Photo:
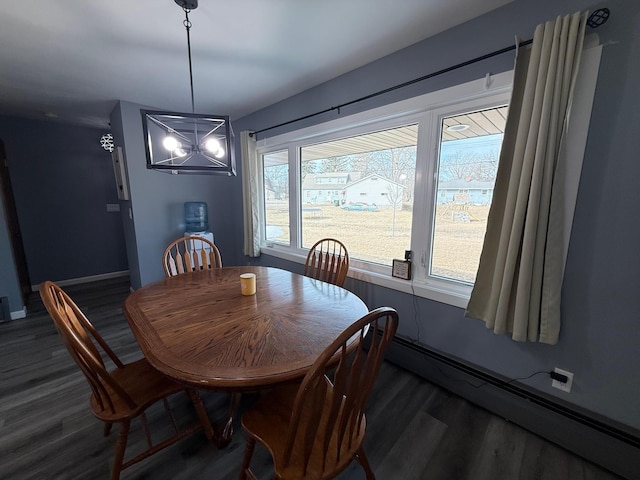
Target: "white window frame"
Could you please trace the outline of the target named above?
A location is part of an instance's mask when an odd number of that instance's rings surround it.
[[[260,163],[263,155],[288,149],[289,165],[289,178],[290,246],[267,243],[263,236],[261,240],[261,253],[299,263],[305,263],[307,250],[300,247],[301,229],[299,213],[301,203],[300,166],[299,152],[301,147],[314,143],[319,143],[419,122],[416,161],[416,181],[414,191],[414,200],[411,247],[413,254],[412,280],[408,281],[391,277],[391,267],[351,259],[349,274],[353,278],[460,307],[466,308],[472,286],[460,282],[428,276],[435,201],[436,168],[439,157],[441,119],[445,116],[508,104],[513,72],[509,71],[380,107],[324,123],[257,141],[257,151]],[[261,205],[261,222],[264,222],[264,205]],[[260,191],[264,193],[264,185],[260,184]],[[265,201],[262,194],[260,201]]]
[[[465,308],[468,302],[472,287],[469,283],[429,275],[430,265],[433,247],[432,243],[436,209],[437,189],[436,191],[442,132],[441,127],[444,118],[479,110],[488,109],[508,104],[511,86],[511,84],[499,90],[477,97],[450,103],[432,109],[428,112],[430,116],[430,128],[423,132],[426,138],[425,142],[433,141],[428,151],[428,160],[421,165],[424,169],[419,176],[416,165],[416,184],[414,196],[422,195],[421,201],[414,201],[412,239],[424,239],[418,244],[412,243],[413,261],[414,289],[422,291],[422,296]],[[424,182],[419,185],[419,178],[424,178]],[[416,214],[416,204],[421,210]]]

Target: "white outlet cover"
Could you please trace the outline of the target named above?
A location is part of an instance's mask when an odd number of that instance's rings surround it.
[[[565,383],[556,380],[552,380],[552,387],[559,389],[568,393],[570,393],[572,385],[573,379],[573,373],[557,368],[555,368],[554,371],[567,377],[567,382]]]

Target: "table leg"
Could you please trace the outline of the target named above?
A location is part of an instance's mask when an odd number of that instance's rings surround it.
[[[233,421],[237,413],[241,398],[241,393],[233,392],[230,396],[230,402],[226,422],[222,424],[219,428],[216,436],[218,448],[224,448],[231,442],[233,433]]]

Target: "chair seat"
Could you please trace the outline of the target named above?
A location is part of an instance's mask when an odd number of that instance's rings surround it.
[[[296,397],[300,384],[296,383],[271,390],[255,403],[242,417],[242,424],[247,433],[263,443],[269,450],[273,458],[274,469],[279,479],[316,479],[321,480],[334,478],[337,472],[344,470],[351,462],[364,440],[366,421],[364,417],[351,445],[343,444],[339,460],[336,455],[337,445],[337,434],[332,436],[328,450],[330,454],[326,456],[325,466],[321,461],[325,456],[319,453],[323,447],[320,441],[313,442],[310,462],[307,467],[306,475],[303,474],[303,460],[299,450],[295,450],[289,463],[284,466],[284,451],[289,430],[290,417],[293,410]],[[309,422],[311,418],[303,413],[299,423]],[[331,392],[330,382],[326,398],[329,399]],[[322,408],[323,413],[328,413],[329,408]]]
[[[96,397],[93,393],[89,401],[93,412],[96,417],[106,422],[116,422],[136,417],[155,402],[175,393],[186,389],[186,387],[166,377],[152,366],[145,358],[125,365],[121,368],[117,368],[109,372],[112,376],[124,389],[137,406],[132,409],[123,399],[107,386],[114,405],[113,413],[109,407],[102,409]]]

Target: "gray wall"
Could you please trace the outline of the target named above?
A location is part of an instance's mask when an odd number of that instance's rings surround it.
[[[128,211],[123,212],[127,248],[130,253],[131,282],[134,289],[164,277],[161,259],[165,248],[173,240],[183,235],[185,230],[184,217],[184,201],[205,201],[208,206],[209,225],[222,256],[223,264],[233,265],[238,255],[242,229],[238,230],[235,217],[241,209],[241,198],[238,204],[236,192],[241,191],[241,182],[239,177],[203,175],[175,175],[147,169],[146,165],[140,109],[149,107],[122,101],[112,113],[111,119],[116,145],[124,146],[131,199],[130,204],[133,220],[129,219]]]
[[[111,157],[98,143],[104,130],[57,123],[0,116],[0,136],[4,141],[31,282],[34,286],[45,280],[61,281],[128,270],[122,225],[118,214],[107,212],[106,203],[118,203]],[[2,221],[0,238],[7,228]],[[11,254],[2,246],[2,256]]]
[[[20,289],[19,282],[14,262],[11,244],[6,221],[5,211],[2,198],[0,198],[0,227],[0,297],[7,297],[9,302],[9,308],[11,312],[18,312],[22,310],[24,306]]]
[[[466,318],[462,309],[420,298],[415,302],[406,294],[348,279],[347,287],[362,297],[371,309],[385,304],[397,308],[401,316],[400,334],[485,370],[511,378],[524,377],[537,371],[548,371],[557,366],[575,373],[572,392],[567,394],[551,388],[548,376],[538,375],[524,382],[532,388],[636,429],[640,428],[640,374],[637,367],[640,339],[640,293],[637,280],[640,269],[640,225],[638,221],[640,164],[637,157],[640,150],[640,90],[640,2],[613,0],[597,4],[610,8],[612,15],[608,23],[596,31],[604,42],[613,42],[604,49],[577,204],[563,289],[562,328],[559,344],[554,346],[513,342],[506,336],[493,335],[480,321]],[[256,130],[324,109],[511,45],[516,34],[523,39],[531,38],[536,25],[557,15],[595,7],[590,1],[519,0],[481,17],[241,119],[234,124],[237,131]],[[513,52],[341,110],[342,115],[349,114],[508,69],[513,66]],[[331,113],[268,132],[273,135],[335,118],[338,113]],[[234,193],[234,228],[242,232],[241,191],[239,187]],[[264,255],[255,263],[289,267],[297,271],[299,266]],[[248,261],[240,255],[238,262]]]

